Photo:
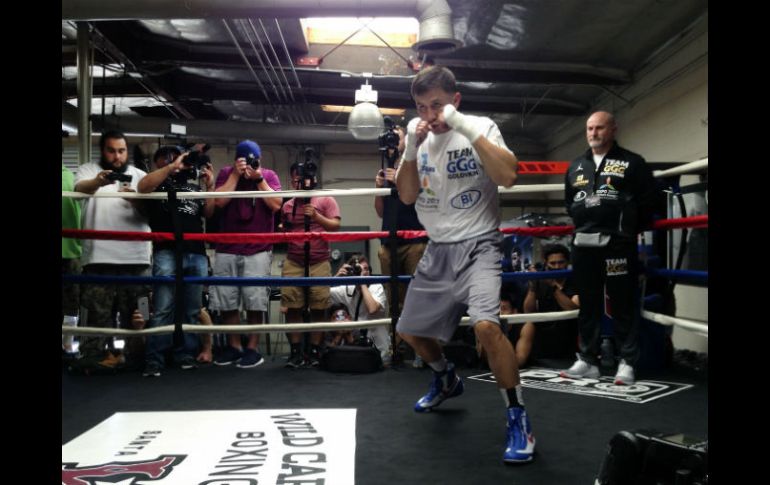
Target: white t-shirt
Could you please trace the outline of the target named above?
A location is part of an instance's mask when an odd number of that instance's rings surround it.
[[[91,198],[85,200],[82,215],[82,228],[96,230],[150,232],[150,228],[145,217],[138,213],[127,199],[119,198]],[[121,241],[84,239],[81,260],[81,265],[94,264],[150,264],[151,250],[151,241]],[[82,180],[94,179],[102,169],[98,163],[88,163],[80,166],[75,178],[75,185]],[[133,166],[129,165],[124,173],[132,176],[131,188],[136,190],[138,183],[147,173]],[[120,182],[116,182],[99,188],[96,193],[118,192]]]
[[[363,300],[361,302],[358,318],[358,321],[365,321],[384,318],[387,318],[387,302],[383,285],[379,284],[370,284],[369,290],[373,297],[381,306],[380,310],[372,314],[369,313]],[[358,301],[361,297],[359,292],[355,292],[356,286],[337,286],[330,289],[330,298],[331,304],[338,303],[345,304],[348,308],[351,319],[355,318],[356,308]],[[391,348],[391,341],[388,327],[381,326],[368,329],[368,335],[372,340],[374,344],[381,353],[381,357],[384,361],[390,358]]]
[[[347,305],[351,319],[355,317],[356,306],[360,296],[360,292],[355,291],[357,286],[335,286],[330,289],[330,294],[331,304],[340,303]],[[373,314],[369,314],[364,301],[362,300],[360,307],[358,320],[361,321],[386,318],[387,314],[386,310],[387,302],[384,290],[383,285],[379,284],[371,284],[368,289],[372,296],[380,305],[381,309]]]
[[[497,229],[500,225],[497,185],[489,178],[480,162],[480,158],[468,139],[454,130],[438,135],[429,132],[426,140],[418,147],[417,166],[420,188],[415,207],[420,221],[425,228],[431,240],[437,242],[457,242],[469,239]],[[496,124],[490,118],[465,115],[472,120],[490,142],[509,151]]]

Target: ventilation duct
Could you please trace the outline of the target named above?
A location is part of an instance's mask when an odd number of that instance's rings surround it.
[[[416,51],[430,55],[450,53],[463,44],[454,38],[451,17],[452,12],[446,0],[335,0],[320,2],[311,0],[286,2],[272,0],[68,0],[62,0],[62,20],[107,20],[209,18],[220,19],[269,17],[274,18],[331,17],[339,16],[370,17],[414,15],[419,21],[418,42],[411,47]]]

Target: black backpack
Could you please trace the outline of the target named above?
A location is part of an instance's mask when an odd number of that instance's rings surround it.
[[[365,330],[360,338],[352,345],[345,345],[328,347],[322,352],[320,368],[331,372],[352,373],[370,373],[378,371],[382,369],[383,365],[382,359],[379,351],[370,338],[366,337]],[[361,298],[360,295],[357,303],[354,320],[357,322],[361,304]]]

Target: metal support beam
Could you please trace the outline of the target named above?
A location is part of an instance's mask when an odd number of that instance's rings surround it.
[[[93,62],[92,52],[90,46],[89,24],[86,22],[77,22],[77,74],[78,110],[78,163],[81,165],[90,162],[91,156],[91,125],[90,121],[92,89],[91,67]]]

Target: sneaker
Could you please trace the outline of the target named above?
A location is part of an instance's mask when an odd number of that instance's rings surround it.
[[[197,368],[197,363],[195,359],[190,355],[186,354],[176,359],[176,362],[179,367],[184,370],[189,370]]]
[[[285,367],[290,368],[300,368],[305,366],[305,359],[301,353],[291,354],[285,366]]]
[[[237,361],[241,358],[242,354],[241,350],[236,349],[228,345],[217,357],[214,361],[214,365],[222,366],[229,365]]]
[[[415,355],[415,357],[412,363],[412,367],[415,368],[423,368],[425,365],[423,360],[419,355]]]
[[[114,354],[108,350],[105,357],[102,360],[98,362],[98,366],[105,369],[117,369],[123,367],[126,363],[124,355],[120,354]]]
[[[157,377],[161,376],[161,371],[163,367],[162,364],[154,360],[151,360],[146,362],[144,370],[142,374],[143,377]]]
[[[239,368],[252,368],[264,363],[264,359],[262,355],[254,349],[249,349],[245,349],[241,358],[236,365]]]
[[[308,367],[320,367],[321,355],[320,348],[316,347],[312,347],[310,351],[307,355],[305,361],[305,365]]]
[[[614,384],[619,385],[633,385],[635,382],[634,368],[630,365],[626,364],[625,360],[621,359],[618,365],[617,372],[614,379]]]
[[[421,413],[429,411],[441,404],[444,400],[461,395],[464,390],[464,386],[460,377],[456,375],[454,364],[448,363],[447,369],[441,373],[433,372],[434,376],[428,393],[421,397],[415,405],[414,410]],[[443,376],[447,377],[448,386],[444,387]]]
[[[572,378],[576,379],[581,378],[596,378],[600,376],[600,372],[598,367],[582,360],[578,354],[578,357],[574,364],[568,369],[560,371],[560,376],[563,378]]]
[[[70,372],[77,374],[89,375],[110,374],[116,373],[118,369],[122,368],[122,356],[115,355],[108,351],[105,356],[99,355],[92,355],[82,356],[70,362],[67,368]]]
[[[503,461],[507,463],[526,463],[532,461],[535,447],[535,441],[528,416],[524,408],[518,407],[511,407],[507,409],[507,436],[506,447],[503,457]]]

